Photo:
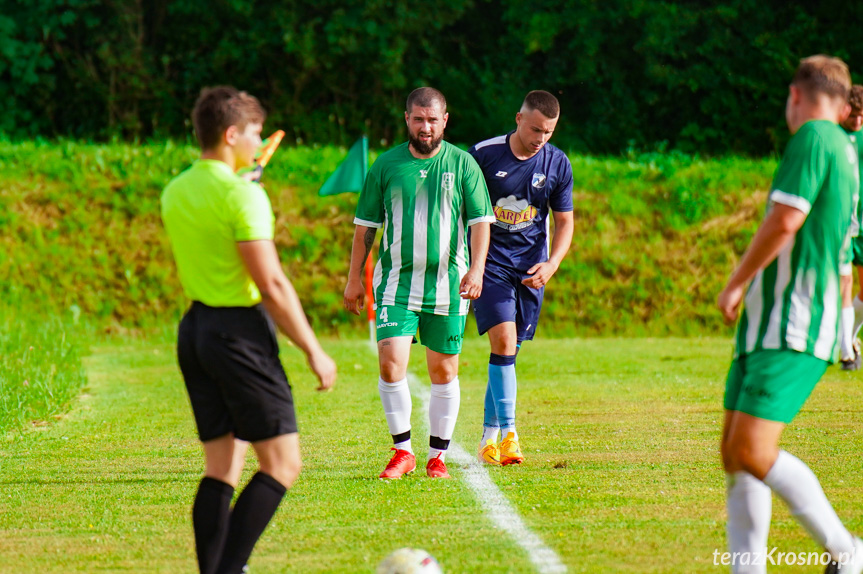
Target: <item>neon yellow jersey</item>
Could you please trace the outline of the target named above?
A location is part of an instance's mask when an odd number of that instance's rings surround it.
[[[261,302],[261,295],[240,257],[236,243],[241,241],[272,240],[274,236],[274,217],[270,201],[262,187],[238,177],[226,163],[216,160],[198,160],[188,169],[171,181],[161,195],[161,216],[168,234],[184,292],[190,299],[215,307],[248,307]]]

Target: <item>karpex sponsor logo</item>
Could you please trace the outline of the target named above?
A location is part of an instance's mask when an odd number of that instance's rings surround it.
[[[452,191],[454,186],[455,174],[451,172],[444,172],[442,175],[441,184],[441,188],[445,191]]]
[[[531,185],[535,188],[540,189],[544,187],[546,183],[546,175],[541,173],[534,173],[532,179],[532,183]]]
[[[493,209],[496,219],[495,225],[511,230],[524,228],[533,224],[533,220],[537,214],[537,210],[525,199],[518,199],[513,195],[498,199]]]

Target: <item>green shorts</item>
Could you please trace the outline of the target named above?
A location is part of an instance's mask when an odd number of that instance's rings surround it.
[[[852,260],[854,266],[863,267],[863,235],[852,238],[852,249],[853,253]]]
[[[828,367],[828,363],[811,355],[791,350],[762,350],[738,357],[732,362],[727,378],[724,405],[725,410],[739,411],[759,418],[789,424],[797,414]]]
[[[419,342],[433,351],[444,354],[460,354],[466,321],[466,315],[437,315],[430,313],[412,311],[398,306],[381,306],[376,309],[376,329],[378,341],[392,337],[418,335]]]

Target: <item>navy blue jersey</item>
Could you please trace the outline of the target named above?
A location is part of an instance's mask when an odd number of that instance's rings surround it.
[[[550,209],[556,212],[573,212],[572,188],[573,184],[571,162],[561,150],[550,144],[545,144],[536,155],[526,160],[518,160],[510,149],[509,140],[514,132],[481,142],[472,147],[468,152],[474,157],[484,173],[496,219],[491,228],[491,239],[487,261],[525,271],[537,263],[548,261],[547,220]]]

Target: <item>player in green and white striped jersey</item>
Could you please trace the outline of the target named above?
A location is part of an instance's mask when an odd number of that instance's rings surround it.
[[[808,465],[777,446],[783,429],[793,419],[836,354],[838,341],[840,251],[851,221],[852,199],[859,187],[856,149],[837,123],[847,115],[847,95],[851,86],[849,70],[843,61],[822,55],[803,59],[792,81],[786,106],[786,119],[792,136],[774,179],[764,220],[717,302],[727,322],[736,320],[741,303],[745,306],[737,330],[735,355],[727,379],[724,406],[726,410],[721,449],[727,480],[728,543],[731,555],[739,557],[733,572],[766,572],[765,552],[771,517],[771,489],[789,506],[791,513],[835,561],[845,562],[842,572],[863,572],[863,542],[846,531]]]
[[[843,371],[854,371],[861,367],[861,356],[860,343],[856,341],[855,316],[855,307],[853,301],[853,266],[861,263],[860,253],[855,251],[855,246],[858,242],[860,214],[859,187],[858,192],[854,193],[852,219],[843,247],[840,263],[840,290],[842,301],[840,320],[840,363]],[[839,124],[848,134],[857,155],[859,168],[859,131],[863,122],[863,86],[852,86],[848,101],[850,112],[848,117]]]
[[[431,381],[429,458],[426,469],[429,477],[449,477],[443,460],[455,426],[460,399],[457,363],[470,301],[480,295],[491,225],[495,220],[483,174],[471,155],[442,140],[448,117],[444,95],[432,88],[419,88],[408,96],[405,116],[410,141],[379,156],[367,177],[357,207],[349,278],[344,297],[345,308],[358,315],[363,305],[362,266],[372,246],[377,228],[384,228],[374,279],[380,373],[378,388],[396,451],[380,478],[398,478],[416,468],[410,437],[411,398],[406,376],[411,343],[416,333],[427,350],[427,362]],[[468,263],[468,227],[470,231],[470,259]]]
[[[842,336],[850,339],[852,349],[856,351],[853,363],[842,363],[844,370],[858,370],[861,366],[860,343],[856,338],[863,322],[863,291],[853,298],[853,276],[847,279],[847,288],[851,297],[845,299],[843,294]],[[863,154],[863,131],[863,85],[853,85],[848,100],[850,111],[849,115],[841,124],[857,148],[858,156],[858,167],[863,168],[861,154]],[[858,283],[863,286],[863,236],[860,232],[860,224],[863,219],[863,203],[858,194],[856,217],[852,224],[851,257],[851,263],[857,269]],[[848,316],[845,309],[850,304],[853,310],[853,323],[852,327],[847,327]],[[855,222],[857,234],[853,234]]]

